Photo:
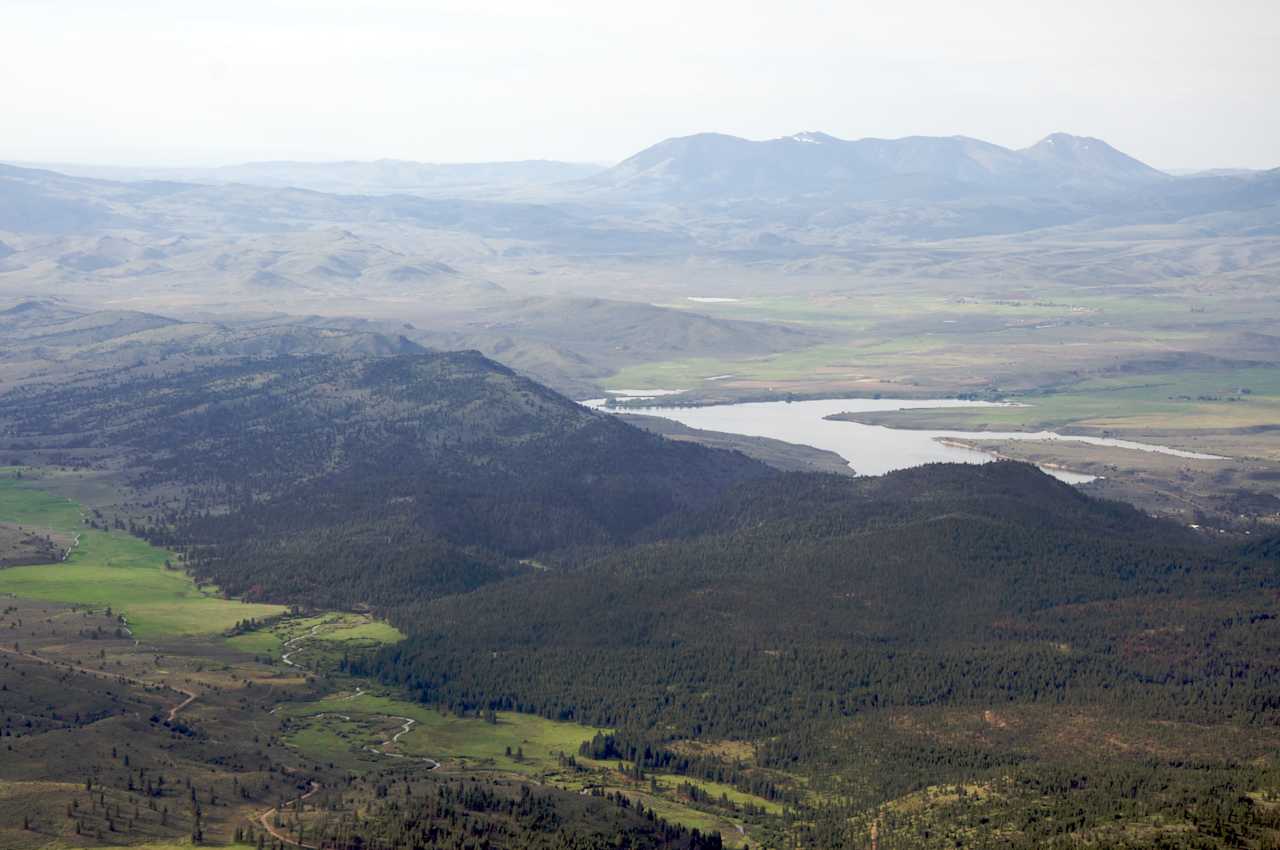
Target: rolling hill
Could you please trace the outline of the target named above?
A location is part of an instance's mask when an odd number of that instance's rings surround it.
[[[35,166],[74,176],[120,181],[161,181],[212,184],[239,184],[285,188],[298,188],[337,194],[405,194],[444,197],[499,197],[515,193],[532,192],[549,185],[585,178],[602,170],[602,166],[549,160],[477,163],[430,163],[382,158],[374,161],[305,162],[284,160],[252,162],[208,168],[98,166],[66,163],[39,164]]]
[[[11,457],[58,457],[65,463],[124,468],[160,540],[191,552],[197,572],[236,594],[292,598],[314,604],[390,604],[404,596],[462,590],[519,570],[516,559],[557,548],[618,543],[675,511],[687,510],[738,481],[770,474],[768,468],[741,455],[666,440],[579,405],[473,352],[423,352],[375,357],[325,355],[199,359],[157,370],[150,364],[16,388],[5,394],[0,432]]]
[[[180,370],[198,363],[208,364],[230,358],[320,354],[348,356],[377,356],[424,351],[423,347],[398,334],[330,326],[314,328],[280,319],[243,326],[211,321],[183,321],[146,312],[122,310],[92,311],[53,301],[26,301],[0,311],[0,386],[82,380],[89,376],[113,375],[126,368],[143,367],[165,371]]]

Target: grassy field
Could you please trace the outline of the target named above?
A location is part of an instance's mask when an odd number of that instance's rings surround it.
[[[306,756],[355,767],[379,759],[363,748],[371,746],[379,747],[404,727],[401,718],[413,718],[412,730],[386,751],[440,761],[443,771],[487,771],[533,778],[540,782],[575,791],[591,787],[623,792],[672,821],[705,831],[722,831],[727,843],[735,845],[746,839],[737,829],[739,820],[677,800],[675,789],[686,777],[664,774],[656,776],[659,792],[654,795],[648,780],[635,784],[616,772],[614,763],[577,759],[588,770],[575,772],[560,765],[559,754],[576,756],[579,745],[603,730],[512,712],[497,712],[497,724],[473,717],[460,717],[407,701],[366,693],[355,697],[340,695],[285,709],[292,725],[284,740]],[[718,800],[723,793],[737,806],[750,802],[772,814],[780,814],[783,807],[720,783],[689,779]]]
[[[456,765],[530,775],[558,769],[558,754],[576,755],[579,745],[601,730],[572,723],[555,722],[533,715],[498,711],[496,725],[477,718],[462,718],[411,702],[364,693],[356,698],[337,696],[287,710],[291,716],[303,722],[301,729],[288,740],[304,751],[325,758],[329,753],[378,744],[391,735],[381,736],[388,729],[398,731],[400,723],[387,720],[393,717],[413,718],[413,730],[400,739],[396,751],[406,755],[430,758]],[[316,714],[350,716],[350,722],[331,717],[314,720]],[[521,750],[524,758],[515,758]]]
[[[780,816],[785,808],[781,803],[741,791],[727,784],[704,779],[683,776],[676,774],[651,774],[661,789],[673,790],[682,783],[689,783],[699,788],[715,799],[726,798],[732,803],[739,806],[751,804],[771,814]]]
[[[605,379],[606,388],[654,388],[691,390],[695,394],[772,393],[803,393],[896,392],[904,396],[945,395],[998,388],[1001,392],[1014,392],[1059,384],[1072,374],[1084,375],[1114,366],[1117,362],[1155,360],[1182,346],[1193,350],[1205,343],[1202,334],[1169,332],[1157,339],[1146,334],[1113,329],[1071,327],[1040,329],[1030,324],[979,332],[920,332],[910,327],[763,357],[736,359],[695,358],[634,364]]]
[[[707,833],[720,831],[726,846],[737,846],[744,841],[732,827],[727,828],[727,822],[721,817],[643,791],[625,790],[625,794],[634,801],[639,801],[665,820]]]
[[[0,592],[28,598],[109,608],[128,619],[130,629],[139,637],[210,634],[228,629],[241,619],[270,617],[284,610],[282,606],[243,603],[222,598],[212,588],[199,588],[182,570],[165,568],[166,561],[173,562],[172,554],[122,532],[104,532],[84,526],[78,505],[38,489],[38,479],[18,479],[13,473],[0,475],[0,521],[16,522],[81,536],[69,558],[60,564],[14,567],[0,570]]]
[[[275,633],[269,630],[261,630],[233,636],[226,641],[229,646],[238,650],[256,655],[278,659],[281,653],[282,641]]]
[[[1147,291],[1039,282],[934,280],[919,285],[863,281],[857,290],[746,297],[732,303],[666,304],[719,317],[785,323],[822,332],[823,344],[762,357],[685,359],[632,364],[606,379],[606,388],[686,388],[692,396],[731,397],[742,394],[898,392],[905,395],[950,394],[994,387],[1006,392],[1057,386],[1121,367],[1168,359],[1174,372],[1186,367],[1170,355],[1191,352],[1240,361],[1245,374],[1248,362],[1271,362],[1275,354],[1257,333],[1243,341],[1239,335],[1252,328],[1263,334],[1280,316],[1274,300],[1258,292],[1209,293],[1164,281]],[[1211,427],[1216,420],[1240,427],[1272,421],[1276,409],[1255,405],[1254,410],[1223,415],[1216,409],[1177,408],[1193,417],[1182,427]],[[1066,407],[1078,399],[1062,400],[1070,418],[1081,418],[1086,410]],[[1089,414],[1096,418],[1108,415],[1094,406]],[[1105,401],[1086,393],[1085,402]],[[1153,423],[1164,411],[1151,409]]]
[[[318,653],[328,656],[395,643],[404,639],[404,635],[391,625],[362,614],[342,612],[328,612],[317,616],[287,618],[260,629],[228,638],[226,643],[235,649],[277,659],[283,654],[285,642],[305,636],[306,642],[300,641],[297,658],[300,662]]]
[[[10,468],[0,468],[0,515],[4,520],[48,531],[67,533],[79,532],[84,528],[79,507],[68,499],[37,489],[39,478],[32,478],[33,472]]]
[[[338,644],[353,642],[366,642],[372,644],[381,644],[394,643],[403,639],[404,635],[397,629],[388,623],[366,619],[362,622],[351,622],[350,615],[331,615],[343,619],[331,630],[321,630],[315,637],[322,642]]]
[[[858,421],[872,421],[893,426],[969,430],[1058,430],[1074,428],[1096,431],[1160,434],[1252,428],[1280,423],[1280,369],[1240,369],[1130,373],[1089,379],[1055,390],[1012,395],[1018,406],[938,410],[922,410],[858,416]],[[1183,447],[1209,451],[1202,437]]]

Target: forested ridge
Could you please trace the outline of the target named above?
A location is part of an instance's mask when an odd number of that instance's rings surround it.
[[[235,359],[181,372],[139,368],[108,380],[33,387],[7,393],[0,417],[0,446],[15,455],[41,448],[69,462],[104,451],[115,452],[142,491],[179,488],[137,521],[154,541],[186,551],[195,572],[235,594],[323,606],[390,605],[406,596],[462,591],[521,571],[517,560],[551,548],[619,543],[665,516],[710,499],[736,480],[766,476],[767,468],[742,456],[668,441],[589,410],[471,351],[360,359],[321,357]]]
[[[1250,722],[1273,722],[1280,705],[1280,622],[1272,613],[1280,577],[1273,562],[1231,556],[1127,507],[1090,500],[1026,465],[1001,463],[978,467],[937,466],[870,480],[793,475],[745,486],[707,514],[682,517],[686,535],[629,547],[606,556],[397,613],[416,633],[372,662],[371,670],[421,693],[424,699],[497,704],[625,728],[667,727],[675,735],[758,738],[786,733],[797,718],[844,717],[881,707],[996,701],[1133,703],[1188,719],[1240,717]],[[761,520],[769,492],[779,500],[779,520]],[[1146,634],[1173,616],[1178,631]],[[795,535],[786,513],[803,517]]]
[[[473,353],[428,353],[363,360],[323,357],[234,360],[183,371],[133,370],[103,384],[33,387],[9,393],[0,407],[0,452],[54,456],[67,463],[127,463],[140,494],[134,527],[184,555],[188,568],[236,595],[305,605],[372,608],[391,619],[409,638],[376,654],[345,658],[345,672],[374,677],[428,704],[465,715],[511,709],[613,728],[582,757],[620,760],[637,776],[660,770],[723,783],[786,804],[788,833],[813,847],[857,845],[875,813],[880,848],[936,846],[963,824],[972,846],[1048,846],[1061,839],[1125,846],[1108,825],[1196,815],[1191,831],[1157,831],[1163,847],[1259,846],[1276,824],[1273,809],[1249,795],[1276,784],[1280,683],[1280,559],[1275,540],[1223,545],[1122,504],[1095,500],[1025,464],[932,465],[873,478],[777,472],[737,454],[670,442],[584,408]],[[882,808],[919,794],[943,794],[948,828]],[[692,837],[639,829],[636,846],[694,846]],[[413,813],[386,812],[377,834],[413,834]],[[493,836],[524,834],[506,802]],[[741,746],[691,755],[690,745]],[[984,790],[949,796],[948,785]],[[1124,745],[1094,746],[1095,734]]]

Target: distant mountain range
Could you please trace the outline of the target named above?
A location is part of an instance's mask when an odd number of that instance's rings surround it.
[[[853,200],[948,199],[975,194],[1113,193],[1189,177],[1250,177],[1260,173],[1231,168],[1165,174],[1097,138],[1055,132],[1028,148],[1016,150],[965,136],[843,139],[821,132],[803,132],[776,139],[756,141],[718,133],[703,133],[661,141],[612,166],[547,160],[446,164],[397,160],[313,162],[265,161],[204,168],[131,167],[52,163],[36,166],[72,176],[117,181],[160,181],[218,185],[233,184],[303,189],[334,194],[411,195],[498,200],[559,200],[604,194],[631,200],[672,201],[821,198]]]
[[[821,197],[856,200],[918,198],[943,199],[976,192],[1022,194],[1066,190],[1104,192],[1174,179],[1121,152],[1099,139],[1056,133],[1021,151],[962,136],[843,140],[823,133],[806,132],[762,142],[713,133],[670,139],[646,149],[587,181],[592,187],[643,198],[673,200]]]
[[[218,185],[241,184],[277,188],[297,188],[335,194],[375,195],[408,194],[435,197],[490,197],[516,195],[541,187],[577,180],[599,173],[604,165],[541,160],[482,163],[441,164],[389,159],[371,161],[304,162],[300,161],[262,161],[214,167],[141,167],[53,163],[31,164],[35,167],[77,177],[119,181],[160,181]]]
[[[210,303],[249,301],[277,308],[282,298],[321,299],[329,313],[341,299],[419,304],[426,297],[437,315],[519,294],[521,288],[559,295],[568,284],[589,297],[603,294],[599,263],[612,264],[624,276],[640,264],[710,258],[712,262],[785,263],[789,270],[862,270],[899,274],[911,269],[969,277],[988,277],[1016,252],[1018,275],[1035,268],[1056,277],[1100,274],[1073,252],[1053,254],[1022,239],[981,251],[968,244],[948,251],[945,265],[920,250],[886,256],[912,243],[1041,233],[1052,241],[1090,236],[1089,256],[1107,253],[1104,274],[1111,280],[1145,279],[1155,267],[1164,275],[1244,273],[1236,256],[1241,249],[1189,252],[1176,240],[1252,239],[1247,267],[1254,274],[1280,257],[1280,169],[1257,172],[1219,171],[1176,176],[1156,170],[1098,139],[1056,133],[1021,151],[966,137],[844,140],[810,131],[763,142],[709,133],[663,141],[611,167],[537,161],[439,166],[411,162],[253,163],[190,175],[186,181],[145,179],[146,171],[113,170],[116,179],[0,165],[0,288],[16,300],[56,293],[96,303],[119,285],[168,305],[171,292]],[[1116,239],[1154,241],[1148,251],[1116,253]],[[487,314],[477,321],[489,341],[502,322]],[[565,261],[591,273],[564,275]],[[315,312],[306,303],[287,306],[291,312]]]

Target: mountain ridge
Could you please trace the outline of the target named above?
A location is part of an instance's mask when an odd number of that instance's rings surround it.
[[[967,136],[910,136],[893,139],[867,137],[849,141],[818,131],[808,131],[760,142],[721,133],[703,133],[667,139],[628,157],[616,166],[584,181],[597,189],[682,198],[778,197],[793,194],[835,195],[854,198],[943,196],[959,188],[1024,192],[1088,186],[1102,189],[1174,179],[1096,138],[1054,132],[1028,148],[1017,150]]]
[[[272,188],[293,188],[337,194],[455,196],[480,197],[496,193],[524,191],[551,184],[585,178],[605,168],[601,165],[536,158],[519,160],[465,163],[439,163],[393,158],[317,161],[279,159],[250,161],[209,167],[181,166],[153,167],[74,163],[12,163],[8,166],[47,171],[85,179],[131,182],[173,182],[215,186],[248,185]]]

